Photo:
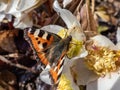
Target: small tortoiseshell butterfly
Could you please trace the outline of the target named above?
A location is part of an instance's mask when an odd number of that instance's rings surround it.
[[[42,72],[40,74],[40,79],[46,83],[51,85],[56,84],[58,84],[62,71],[65,58],[67,51],[68,51],[70,42],[72,38],[72,36],[67,36],[67,37],[63,39],[59,36],[58,35],[44,30],[38,29],[34,27],[30,28],[27,28],[25,31],[25,36],[27,36],[27,39],[31,45],[36,54],[38,58],[40,63],[40,67],[42,68]]]

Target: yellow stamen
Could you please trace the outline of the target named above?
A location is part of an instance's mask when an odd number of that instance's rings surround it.
[[[60,81],[58,86],[57,90],[73,90],[71,86],[71,84],[69,80],[67,79],[65,75],[61,75]]]
[[[85,59],[86,64],[90,70],[92,70],[97,74],[101,76],[103,76],[107,74],[108,73],[118,70],[118,68],[119,66],[115,63],[119,60],[120,56],[120,51],[111,50],[111,49],[104,47],[96,47],[92,48],[88,50],[89,54],[88,55]]]

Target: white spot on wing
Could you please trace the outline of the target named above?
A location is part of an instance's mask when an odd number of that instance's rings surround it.
[[[37,29],[36,30],[34,34],[35,37],[38,37],[38,35],[40,31],[41,30]]]
[[[62,72],[63,68],[64,63],[60,68],[58,72],[58,75]],[[62,64],[65,59],[65,58],[64,56],[60,62],[60,66]]]
[[[45,34],[41,37],[44,39],[46,39],[48,35],[48,33],[46,31]]]
[[[65,59],[65,57],[63,57],[60,63],[61,65]]]
[[[38,46],[40,49],[43,49],[43,46],[41,42]]]
[[[28,31],[30,33],[32,29],[30,27]]]
[[[57,67],[55,67],[54,70],[55,72],[57,69]]]
[[[8,20],[4,20],[1,22],[8,23]]]
[[[63,66],[62,65],[58,72],[58,75],[61,74],[62,70],[63,70]]]

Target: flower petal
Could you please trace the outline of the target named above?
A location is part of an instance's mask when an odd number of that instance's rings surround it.
[[[64,67],[63,72],[68,78],[69,80],[70,78],[70,80],[74,86],[75,84],[75,82],[74,81],[76,81],[77,85],[85,85],[92,81],[96,80],[98,78],[96,74],[95,74],[91,71],[87,69],[84,63],[84,60],[82,59],[79,59],[75,60],[69,60],[69,63],[68,61]],[[73,79],[74,77],[74,80]]]
[[[80,53],[76,56],[71,59],[75,60],[79,58],[83,58],[87,56],[88,55],[88,51],[86,50],[84,45],[82,45],[82,47],[80,49]]]
[[[8,5],[9,0],[1,0],[0,3],[0,12],[5,10],[7,7],[7,3]]]
[[[75,25],[80,26],[80,24],[76,17],[72,14],[69,10],[63,9],[59,6],[59,4],[57,0],[55,0],[53,6],[54,10],[58,13],[63,20],[69,29],[70,28],[75,24]]]
[[[32,26],[32,21],[29,17],[28,13],[32,10],[37,7],[42,3],[46,1],[47,0],[8,0],[10,1],[4,0],[5,1],[2,0],[0,3],[2,6],[0,6],[1,7],[4,9],[0,9],[0,11],[3,10],[4,12],[4,14],[11,14],[15,16],[16,18],[15,17],[14,27],[17,28],[22,28],[22,29],[27,27]],[[0,16],[1,17],[1,13]],[[0,19],[1,21],[1,18]]]
[[[39,7],[37,6],[42,2],[44,1],[42,0],[20,0],[16,9],[21,12],[32,8],[32,11],[35,7]]]
[[[87,90],[119,90],[120,88],[120,84],[119,86],[120,80],[120,74],[117,72],[113,72],[115,73],[111,73],[111,75],[106,75],[106,76],[102,78],[102,77],[95,81],[88,84],[87,86]]]
[[[20,18],[16,18],[14,24],[15,29],[16,28],[20,28],[23,29],[27,27],[31,27],[33,24],[33,23],[30,17],[26,15],[24,17],[24,14],[21,18],[20,20]],[[25,18],[25,19],[24,20],[24,18]],[[21,19],[22,19],[22,20],[21,21]]]
[[[67,78],[68,79],[70,80],[71,86],[73,89],[74,90],[79,90],[79,88],[75,83],[71,74],[70,68],[73,61],[67,59],[66,58],[65,63],[63,70],[63,73]]]
[[[18,12],[23,12],[24,10],[24,13],[27,9],[27,12],[34,9],[34,8],[38,7],[38,5],[43,1],[41,0],[11,0],[8,4],[6,11],[7,12],[8,12],[12,14],[14,14]]]
[[[2,21],[5,16],[5,12],[0,12],[0,21]]]
[[[63,0],[63,5],[64,9],[69,3],[71,3],[72,0]]]
[[[120,51],[120,27],[118,27],[116,36],[117,40],[117,44],[116,45]]]
[[[63,27],[56,25],[46,25],[48,26],[43,26],[41,29],[54,33],[56,33],[57,34],[60,30],[65,29]]]
[[[26,9],[27,10],[26,14],[27,13],[34,9],[34,8],[39,6],[36,4],[39,4],[41,0],[29,0],[31,1],[27,0],[10,0],[8,4],[6,9],[4,11],[15,16],[17,18],[21,18],[23,13],[25,14]],[[36,6],[36,5],[37,5],[38,6]]]
[[[93,39],[93,44],[97,46],[106,47],[111,48],[109,49],[117,50],[117,48],[113,42],[106,37],[102,35],[97,35],[91,38],[92,41]]]

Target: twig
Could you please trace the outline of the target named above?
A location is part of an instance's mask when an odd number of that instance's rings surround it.
[[[90,21],[90,16],[89,18],[90,14],[89,16],[90,12],[90,0],[86,0],[87,13],[88,26],[88,32],[90,30],[91,32]]]
[[[2,55],[5,57],[14,58],[18,58],[23,57],[23,54],[13,53],[6,55]]]
[[[79,10],[82,5],[82,4],[84,0],[81,0],[76,9],[74,12],[75,15],[78,11],[79,12],[81,11]]]
[[[24,66],[19,64],[15,64],[8,60],[4,57],[0,55],[0,60],[12,66],[18,67],[18,68],[22,69],[33,72],[33,73],[37,73],[35,71],[30,68]]]
[[[95,0],[92,0],[92,6],[91,10],[92,8],[92,13],[94,13],[95,9]]]
[[[69,10],[72,12],[74,12],[77,7],[78,3],[79,5],[80,0],[75,0],[75,2],[70,6]]]

